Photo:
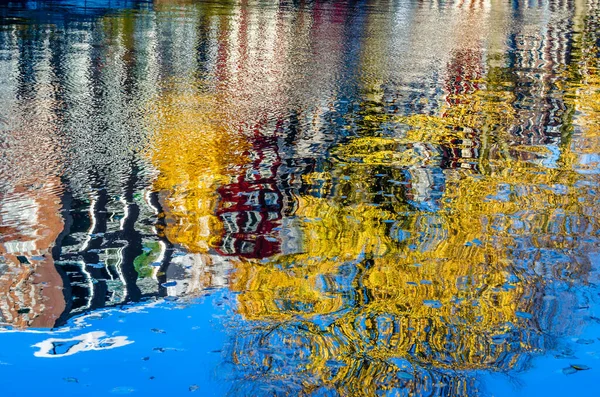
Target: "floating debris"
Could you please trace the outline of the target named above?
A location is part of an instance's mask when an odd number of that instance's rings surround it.
[[[560,359],[575,359],[578,358],[574,356],[574,352],[573,351],[569,349],[566,349],[562,351],[554,356],[555,358]]]
[[[122,386],[123,387],[116,387],[111,390],[111,393],[118,394],[129,394],[134,392],[135,390],[134,388]]]
[[[532,319],[533,316],[529,313],[520,311],[516,311],[515,314],[518,317],[526,319]]]
[[[566,375],[570,375],[580,371],[584,371],[592,369],[589,366],[581,364],[571,364],[570,366],[562,369],[562,372]]]

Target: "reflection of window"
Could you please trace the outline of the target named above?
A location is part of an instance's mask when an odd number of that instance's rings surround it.
[[[260,156],[258,151],[250,151],[248,154],[249,159],[253,162],[260,160]]]
[[[108,248],[102,252],[99,253],[99,256],[102,262],[103,262],[108,266],[116,265],[120,263],[121,261],[121,249],[113,248]]]
[[[258,229],[260,223],[261,217],[260,213],[256,211],[249,211],[245,214],[247,214],[247,221],[245,225],[244,226],[244,231],[247,232],[256,232]]]
[[[221,214],[221,218],[223,222],[224,226],[224,229],[229,233],[234,233],[239,232],[239,229],[237,224],[237,220],[238,212],[229,212]]]
[[[264,195],[265,202],[267,206],[274,206],[278,204],[278,195],[274,192],[266,192]]]
[[[8,241],[4,243],[4,248],[8,254],[19,253],[30,252],[36,250],[36,242],[32,240],[30,241]]]
[[[271,165],[265,164],[267,165],[262,165],[262,163],[259,169],[259,173],[262,178],[269,178],[274,176],[272,171],[271,170]]]
[[[255,244],[252,242],[247,241],[243,241],[240,247],[240,253],[245,254],[249,254],[254,252],[255,248]]]
[[[255,207],[260,205],[259,196],[260,192],[258,191],[253,191],[248,193],[247,194],[248,197],[245,204],[246,205]]]
[[[235,254],[235,247],[234,242],[235,244],[235,240],[233,237],[229,236],[225,236],[223,239],[221,249],[223,253],[228,254]]]

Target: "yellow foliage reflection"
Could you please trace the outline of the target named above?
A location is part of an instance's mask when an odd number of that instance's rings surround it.
[[[484,369],[502,371],[520,367],[527,354],[547,348],[547,331],[561,333],[560,325],[552,323],[552,312],[569,308],[556,303],[562,285],[586,278],[594,239],[585,240],[585,236],[599,229],[598,218],[590,209],[598,199],[580,182],[598,166],[592,155],[598,152],[600,79],[589,58],[584,58],[574,70],[564,72],[570,82],[561,96],[562,138],[558,143],[541,144],[537,137],[528,140],[518,135],[526,114],[519,113],[512,83],[503,81],[508,71],[493,67],[484,78],[468,82],[471,88],[448,94],[446,104],[434,115],[389,116],[382,105],[366,104],[362,135],[332,149],[331,168],[303,176],[312,189],[297,197],[298,208],[295,214],[302,226],[302,253],[281,256],[266,264],[245,263],[238,268],[232,288],[238,292],[239,312],[247,319],[262,321],[263,331],[240,336],[234,349],[235,364],[267,373],[283,383],[303,374],[295,384],[307,393],[322,386],[343,395],[370,395],[383,390],[431,390],[437,379],[452,383],[445,395],[467,395],[473,386],[463,378],[443,371]],[[388,138],[381,133],[382,125],[399,127],[405,134]],[[433,368],[432,373],[418,373],[424,368]],[[573,118],[573,108],[581,114]],[[581,73],[583,80],[572,77]]]
[[[194,93],[180,93],[175,92],[162,96],[157,106],[157,132],[153,138],[150,156],[159,173],[155,183],[155,189],[165,192],[164,201],[166,220],[165,236],[172,242],[183,246],[192,252],[207,252],[221,236],[222,223],[215,214],[218,196],[216,190],[218,186],[228,181],[236,174],[246,161],[244,153],[248,145],[240,134],[227,128],[224,122],[225,114],[220,110],[218,101],[213,96]]]

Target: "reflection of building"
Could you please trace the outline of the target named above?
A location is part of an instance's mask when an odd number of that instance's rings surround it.
[[[57,243],[57,249],[60,254],[58,264],[68,282],[64,291],[68,306],[60,321],[65,320],[72,315],[107,306],[112,306],[158,294],[158,282],[155,275],[164,255],[165,245],[155,237],[153,227],[137,224],[138,218],[145,219],[151,218],[155,211],[150,202],[141,197],[135,198],[127,194],[122,200],[109,200],[105,190],[100,190],[90,202],[73,199],[66,202],[70,205],[66,220],[67,226],[63,236]]]
[[[511,134],[516,142],[523,144],[558,144],[561,136],[563,120],[566,110],[562,90],[557,86],[562,79],[561,72],[565,71],[571,59],[572,38],[570,33],[575,11],[569,2],[552,1],[539,8],[521,7],[521,23],[510,39],[510,66],[514,71],[515,84],[514,91],[516,99],[513,105],[517,112],[517,120],[511,130]],[[543,15],[551,11],[552,19]]]
[[[445,117],[453,117],[452,108],[461,107],[475,112],[478,110],[471,105],[472,97],[484,88],[482,79],[484,74],[483,53],[482,49],[461,49],[456,51],[448,67],[445,85],[445,104],[448,110],[440,116]],[[480,136],[481,130],[471,130],[440,146],[442,153],[442,160],[441,167],[445,169],[460,168],[476,169],[481,145]]]
[[[65,305],[62,290],[64,281],[55,267],[53,245],[63,228],[61,196],[64,188],[59,177],[64,156],[60,149],[61,137],[55,122],[54,110],[59,103],[58,88],[51,84],[57,78],[49,58],[52,51],[51,41],[42,39],[35,43],[27,43],[14,38],[10,29],[0,29],[0,48],[8,46],[11,54],[0,61],[0,132],[2,143],[2,154],[0,158],[0,280],[0,323],[18,327],[52,327],[64,309]]]
[[[237,176],[234,183],[227,184],[217,189],[220,199],[216,213],[223,223],[224,228],[222,240],[217,250],[221,254],[255,258],[271,257],[280,251],[280,243],[276,229],[281,225],[282,211],[282,195],[279,189],[279,180],[278,169],[281,161],[279,156],[277,142],[277,135],[266,136],[267,132],[257,127],[254,137],[250,139],[252,146],[248,153],[251,162],[242,175]]]
[[[7,324],[18,327],[52,327],[64,309],[65,305],[62,291],[63,281],[55,268],[52,256],[52,245],[62,229],[63,223],[60,215],[61,207],[60,200],[53,193],[41,191],[23,192],[4,195],[0,201],[0,230],[2,234],[0,245],[1,262],[0,271],[0,323]]]
[[[236,262],[220,255],[201,254],[196,253],[175,256],[170,263],[166,270],[165,281],[167,295],[172,296],[195,296],[200,295],[209,289],[222,288],[227,287],[229,283],[230,274],[233,270]]]
[[[155,25],[147,23],[149,16],[137,15],[139,24],[130,24],[127,18],[102,18],[108,9],[132,6],[133,1],[112,1],[62,2],[70,12],[64,14],[56,3],[50,8],[43,2],[29,2],[25,5],[13,4],[8,12],[34,20],[51,17],[63,36],[57,40],[53,30],[38,29],[32,39],[24,39],[17,27],[10,25],[0,31],[0,46],[11,55],[0,59],[0,94],[3,105],[0,111],[0,126],[7,137],[14,137],[14,156],[5,155],[0,161],[0,168],[7,181],[26,181],[16,188],[11,186],[2,201],[4,223],[18,224],[22,232],[5,235],[7,258],[23,271],[20,279],[7,277],[6,288],[13,288],[18,281],[22,290],[30,282],[45,294],[55,291],[42,307],[48,318],[40,321],[41,306],[32,308],[31,302],[21,304],[21,326],[52,326],[63,323],[71,316],[101,307],[121,304],[164,293],[157,274],[168,258],[166,243],[156,236],[155,220],[160,208],[157,198],[141,189],[150,177],[141,156],[137,153],[147,133],[146,121],[133,114],[143,110],[157,90],[157,64]],[[84,14],[99,19],[93,26],[82,28],[78,20]],[[12,207],[21,202],[20,215],[11,222]],[[93,45],[101,35],[106,42],[104,46]],[[138,32],[144,40],[131,40]],[[14,158],[20,158],[18,166],[12,165]],[[134,65],[145,65],[138,70]],[[26,180],[35,175],[35,181]]]

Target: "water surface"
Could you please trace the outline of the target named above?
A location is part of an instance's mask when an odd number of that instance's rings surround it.
[[[600,227],[598,214],[600,179],[600,3],[596,0],[502,1],[184,1],[66,0],[3,2],[0,6],[0,337],[0,370],[5,395],[98,396],[115,394],[233,396],[595,396],[600,368]]]

